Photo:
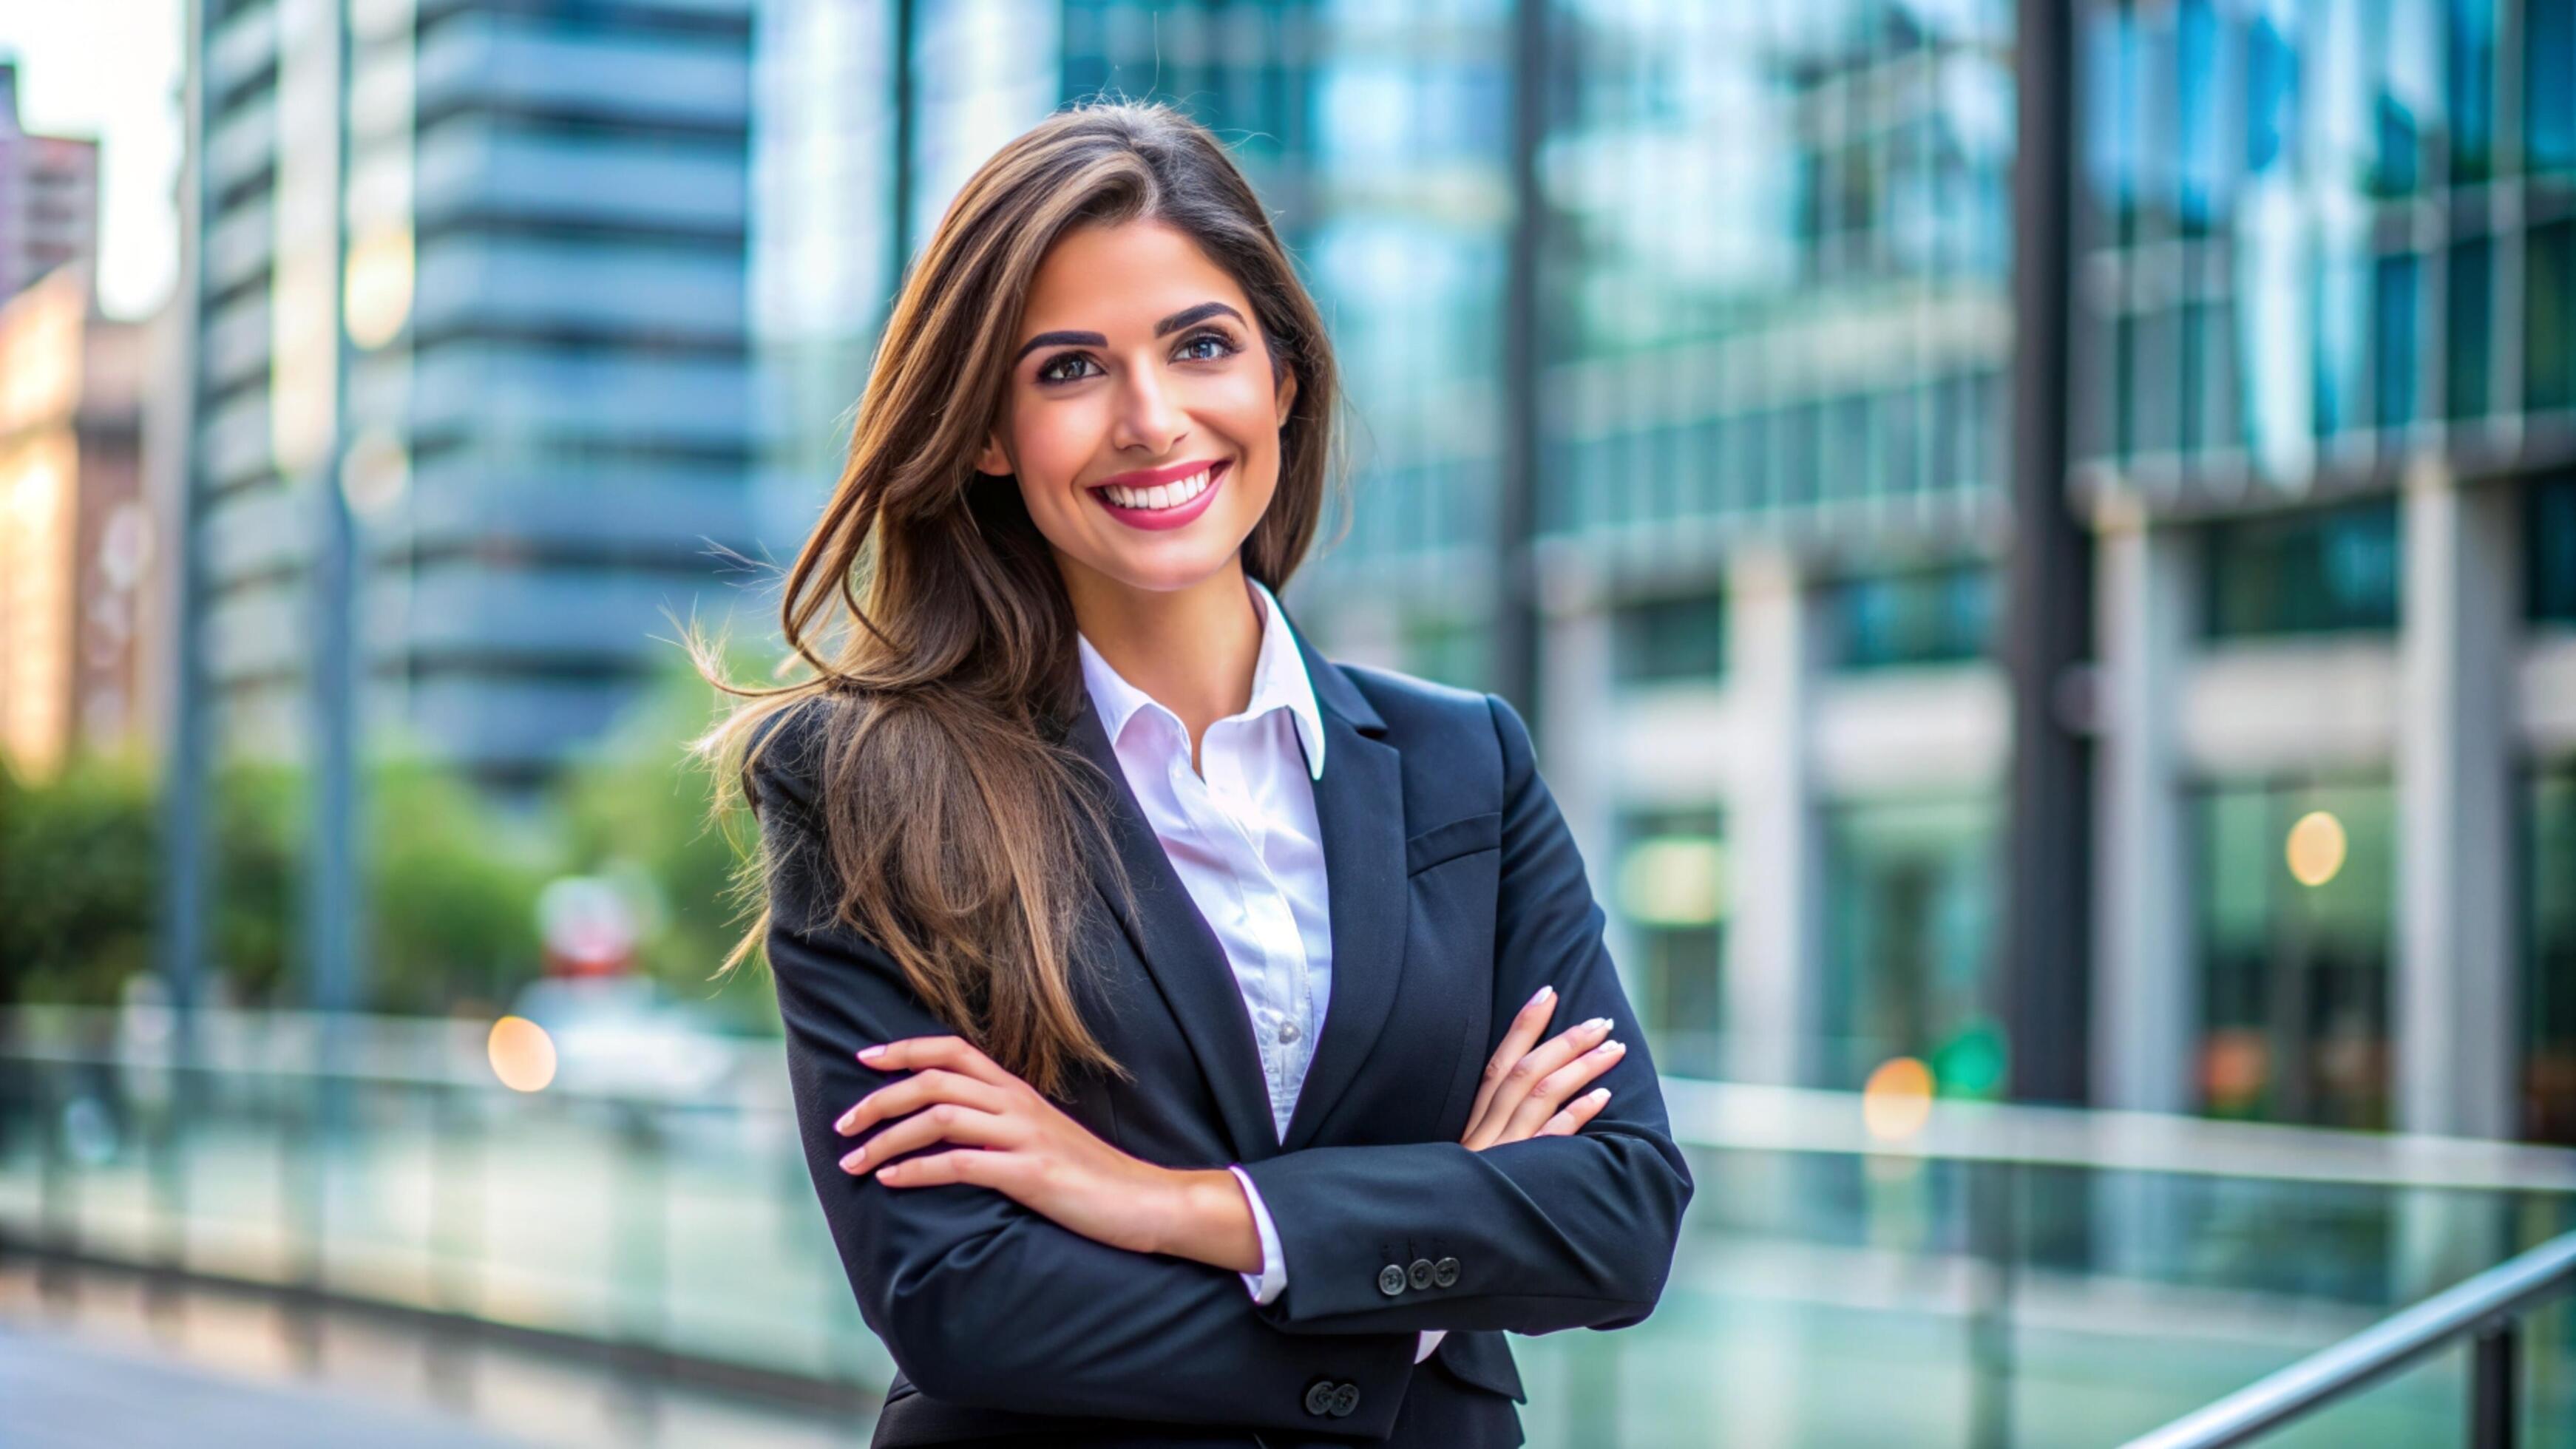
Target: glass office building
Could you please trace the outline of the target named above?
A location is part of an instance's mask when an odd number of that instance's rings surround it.
[[[191,535],[204,567],[201,645],[224,741],[266,750],[307,738],[317,604],[308,587],[336,485],[352,514],[358,692],[370,732],[404,735],[498,787],[532,785],[607,724],[653,668],[677,663],[668,620],[721,610],[732,593],[719,549],[746,546],[756,450],[745,290],[752,0],[619,0],[555,7],[454,0],[359,0],[333,7],[279,0],[208,0],[194,74],[205,113],[197,257],[196,467]]]
[[[2105,935],[2098,972],[2135,985],[2105,1007],[2148,1026],[2165,1064],[2133,1064],[2118,1102],[2345,1124],[2576,1140],[2561,1009],[2570,967],[2555,930],[2571,876],[2548,871],[2561,777],[2576,745],[2565,711],[2575,685],[2554,510],[2576,449],[2569,264],[2576,259],[2576,10],[2562,0],[2183,0],[2082,8],[2071,501],[2095,522],[2102,559],[2102,667],[2115,698],[2101,799],[2112,856],[2097,884],[2108,920],[2131,923],[2182,905],[2194,929]]]
[[[1814,6],[1477,0],[1418,6],[771,0],[778,10],[893,38],[909,77],[860,117],[842,99],[793,101],[777,146],[844,158],[807,174],[868,178],[877,207],[800,196],[904,240],[841,250],[879,292],[969,166],[1060,103],[1100,94],[1170,99],[1235,143],[1331,320],[1353,398],[1353,525],[1300,576],[1290,602],[1336,654],[1489,685],[1515,558],[1529,558],[1537,667],[1527,704],[1662,1059],[1740,1078],[1854,1087],[1891,1057],[1925,1058],[1944,1091],[1994,1091],[2011,1047],[1995,1004],[2014,699],[1997,655],[2008,549],[2016,128],[2013,7],[1994,0],[1845,0]],[[2565,954],[2545,865],[2576,745],[2576,446],[2568,382],[2576,29],[2567,0],[2096,0],[2076,12],[2069,372],[2053,383],[2072,432],[2065,496],[2092,550],[2093,1096],[2102,1105],[2448,1130],[2568,1134]],[[836,459],[872,321],[856,322],[790,432]],[[1519,430],[1534,441],[1527,536],[1507,500]],[[821,254],[792,222],[758,255]],[[1514,125],[1521,100],[1539,107],[1525,170]],[[2334,871],[2292,843],[2339,831]],[[831,470],[807,467],[798,484],[809,518]]]

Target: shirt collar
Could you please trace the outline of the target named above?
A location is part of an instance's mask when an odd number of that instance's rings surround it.
[[[1247,575],[1247,580],[1262,609],[1263,628],[1250,701],[1240,718],[1257,718],[1273,709],[1288,709],[1302,744],[1312,779],[1320,779],[1324,766],[1324,735],[1318,704],[1297,640],[1270,590]],[[1177,716],[1118,674],[1077,629],[1077,645],[1085,684],[1113,747],[1136,712],[1150,705],[1178,724]]]

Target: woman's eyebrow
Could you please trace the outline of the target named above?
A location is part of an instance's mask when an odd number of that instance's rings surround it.
[[[1175,313],[1154,324],[1153,336],[1160,337],[1212,316],[1221,315],[1231,317],[1239,324],[1245,323],[1242,315],[1229,305],[1219,301],[1207,301]],[[1026,341],[1014,356],[1014,364],[1039,347],[1056,345],[1107,346],[1103,333],[1059,330],[1039,334]]]

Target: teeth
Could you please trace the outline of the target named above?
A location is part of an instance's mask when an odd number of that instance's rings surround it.
[[[1122,507],[1159,510],[1182,505],[1195,498],[1209,486],[1212,472],[1205,470],[1181,482],[1142,489],[1114,485],[1102,490],[1110,501]]]

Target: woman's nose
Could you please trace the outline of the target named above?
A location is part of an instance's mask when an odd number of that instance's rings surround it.
[[[1117,446],[1158,455],[1167,452],[1187,430],[1183,416],[1161,379],[1146,370],[1133,373],[1124,390],[1119,416]]]

